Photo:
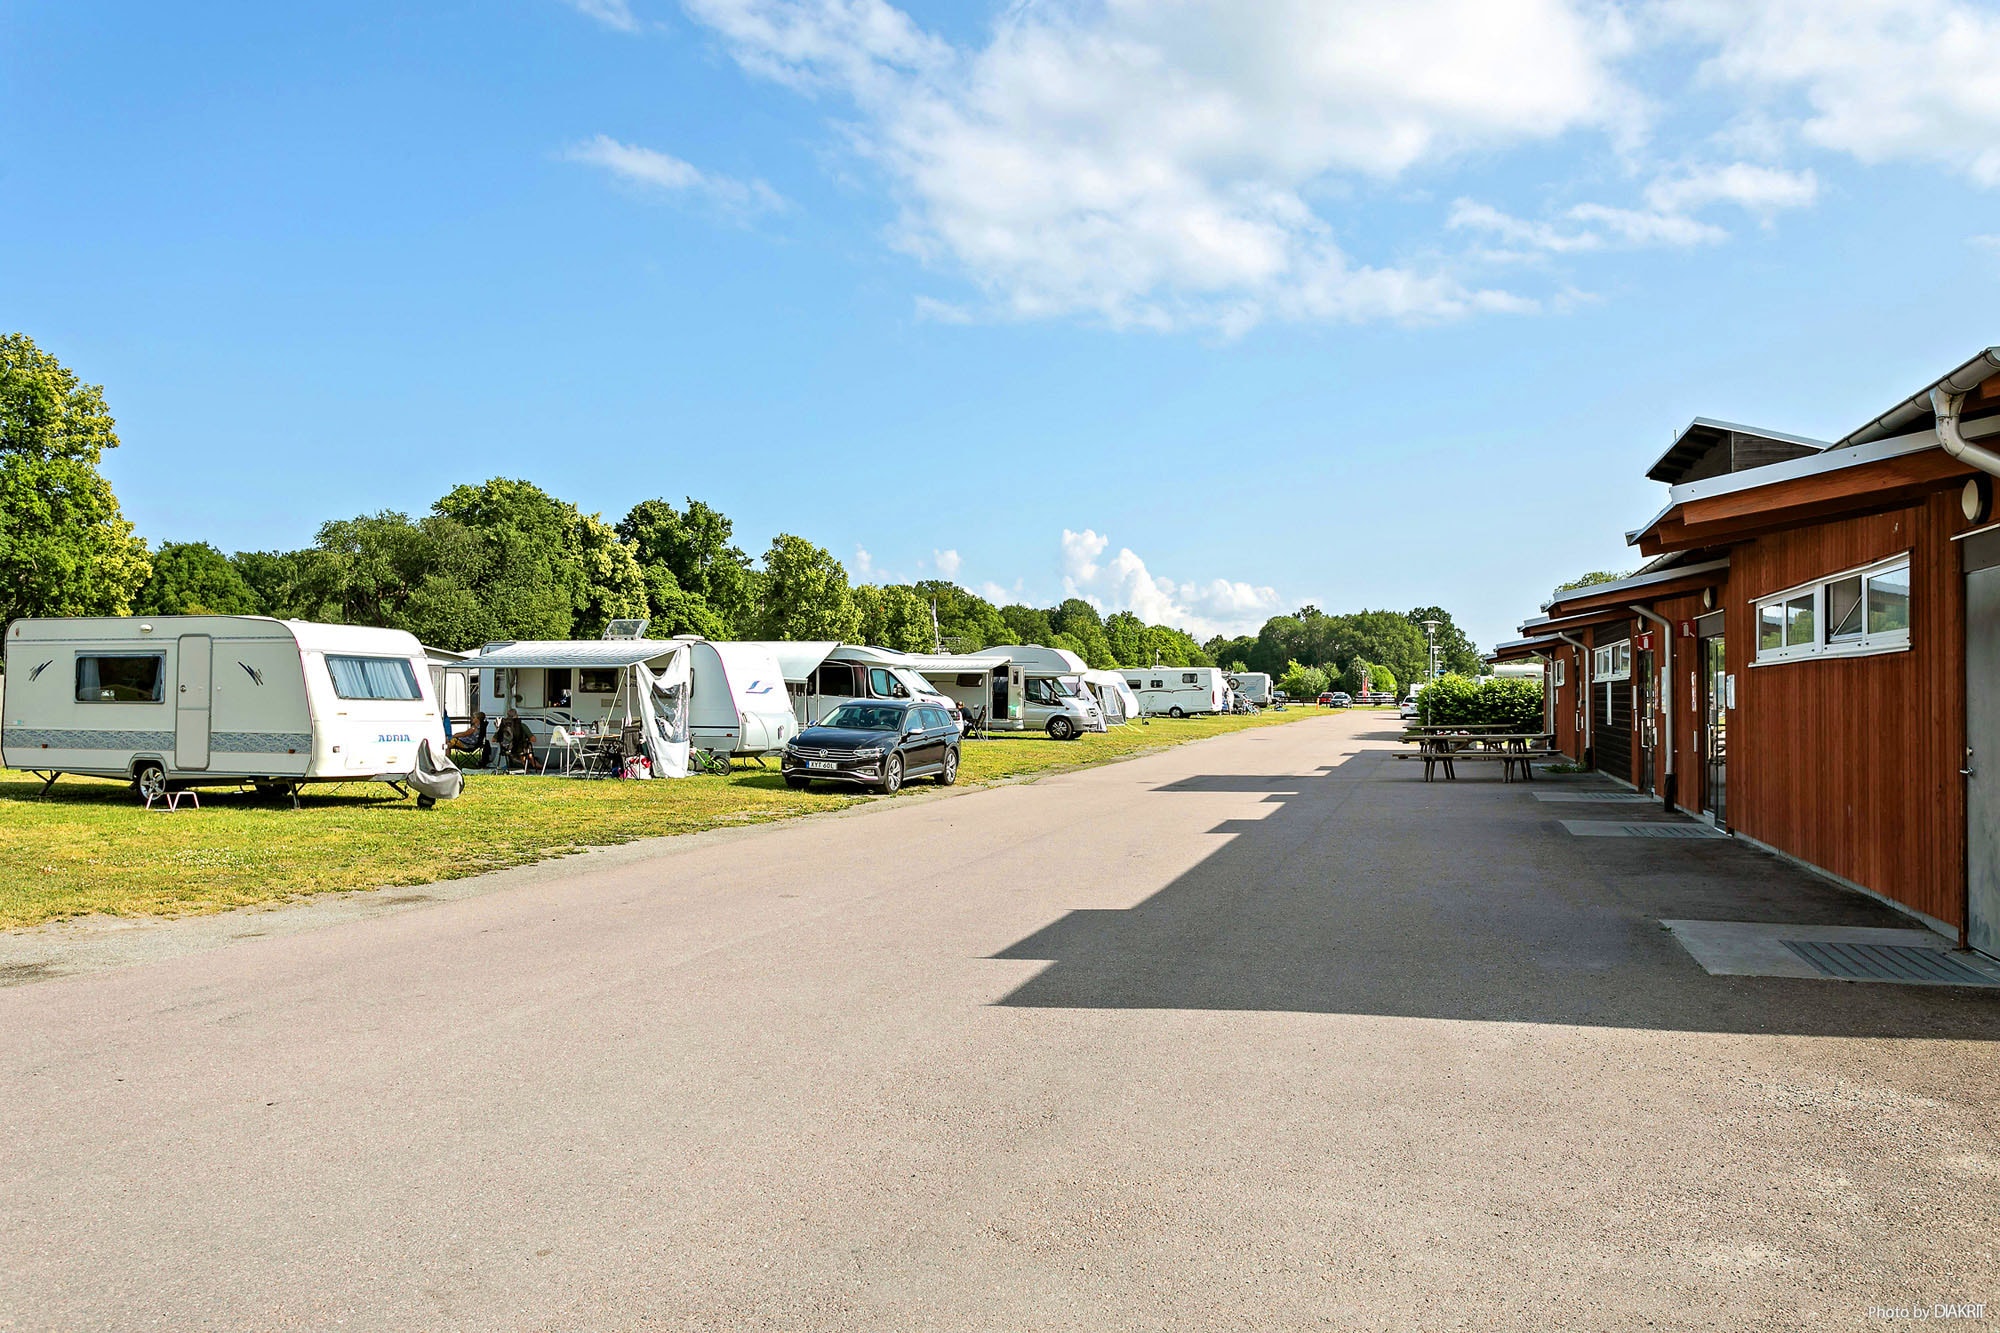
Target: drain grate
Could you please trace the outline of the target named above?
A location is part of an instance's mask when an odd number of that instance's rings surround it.
[[[1594,820],[1562,820],[1562,824],[1572,836],[1688,840],[1721,838],[1728,836],[1707,825],[1663,822],[1629,823]]]
[[[1536,792],[1536,799],[1546,803],[1588,803],[1661,805],[1660,798],[1641,794],[1617,792]]]
[[[1855,944],[1783,939],[1786,948],[1828,977],[1853,980],[1913,981],[1982,986],[2000,986],[2000,980],[1979,971],[1942,952],[1918,946]]]

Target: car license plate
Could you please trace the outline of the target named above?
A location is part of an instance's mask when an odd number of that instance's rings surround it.
[[[815,770],[833,770],[838,767],[837,762],[830,760],[811,760],[807,762],[809,768]]]

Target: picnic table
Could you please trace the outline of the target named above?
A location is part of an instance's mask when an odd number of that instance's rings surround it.
[[[1553,748],[1553,733],[1510,731],[1479,725],[1461,727],[1424,727],[1407,729],[1404,740],[1419,747],[1414,754],[1400,754],[1395,757],[1423,762],[1425,782],[1432,781],[1441,767],[1447,780],[1456,780],[1455,763],[1467,761],[1500,762],[1503,781],[1512,781],[1517,767],[1523,780],[1532,781],[1532,761],[1563,756]]]

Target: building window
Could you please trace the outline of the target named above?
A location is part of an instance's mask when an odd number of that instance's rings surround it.
[[[163,654],[122,656],[79,655],[76,659],[76,682],[75,697],[78,702],[159,702],[163,700]]]
[[[1841,655],[1892,650],[1908,647],[1910,586],[1907,555],[1882,564],[1842,574],[1761,600],[1756,604],[1757,662],[1783,661],[1812,656]]]
[[[1631,649],[1629,640],[1597,647],[1594,651],[1593,668],[1593,679],[1598,682],[1629,679],[1631,674]]]
[[[1559,688],[1566,684],[1566,659],[1559,658],[1554,661],[1554,685]]]

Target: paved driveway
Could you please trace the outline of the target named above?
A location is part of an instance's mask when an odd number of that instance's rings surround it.
[[[1351,713],[1249,732],[1086,773],[675,845],[626,864],[564,867],[502,892],[141,966],[0,991],[0,1328],[731,1329],[914,1330],[1869,1326],[1868,1307],[2000,1298],[2000,994],[1704,974],[1656,923],[1662,917],[1902,923],[1736,844],[1572,838],[1557,821],[1589,816],[1484,777],[1428,786],[1387,756],[1383,720]]]

